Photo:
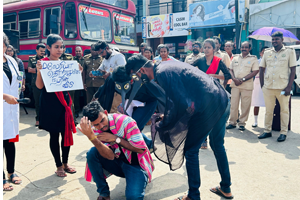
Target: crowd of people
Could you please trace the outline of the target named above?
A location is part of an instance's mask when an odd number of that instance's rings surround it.
[[[210,189],[210,191],[226,199],[232,199],[230,170],[224,144],[226,129],[234,129],[238,125],[239,130],[244,131],[251,107],[254,106],[254,127],[258,126],[257,118],[260,107],[266,107],[265,122],[265,131],[257,138],[262,139],[272,137],[272,122],[276,98],[280,105],[280,135],[276,141],[281,142],[286,140],[290,115],[289,107],[292,83],[295,77],[296,55],[293,49],[283,45],[283,33],[277,32],[272,35],[272,48],[262,47],[259,61],[256,56],[250,54],[251,45],[247,40],[241,44],[241,54],[232,54],[232,42],[225,43],[225,51],[220,51],[221,41],[218,37],[208,38],[202,43],[194,41],[192,54],[188,55],[183,62],[169,55],[168,45],[160,44],[157,48],[158,56],[154,57],[152,48],[143,42],[140,46],[140,53],[133,55],[126,61],[125,56],[116,49],[112,49],[106,42],[100,41],[91,45],[90,54],[84,56],[81,46],[76,47],[76,57],[66,53],[64,42],[60,36],[53,34],[48,35],[46,44],[37,44],[36,55],[29,58],[28,71],[31,75],[36,111],[36,125],[50,134],[50,149],[56,165],[56,176],[63,177],[76,173],[76,169],[68,164],[68,158],[80,111],[79,99],[83,96],[85,100],[80,123],[77,127],[95,145],[87,152],[87,166],[85,175],[86,181],[95,181],[99,195],[98,200],[110,200],[110,192],[106,179],[112,174],[126,179],[126,199],[144,199],[146,185],[151,181],[154,165],[151,155],[152,151],[159,160],[169,165],[171,170],[179,169],[186,159],[189,194],[176,198],[180,200],[200,200],[200,191],[199,148],[206,149],[209,143],[214,153],[221,179],[220,185]],[[15,159],[15,142],[19,141],[19,108],[17,100],[24,89],[24,69],[22,61],[17,56],[4,33],[3,40],[3,78],[3,86],[4,112],[10,114],[3,119],[3,140],[9,181],[19,185],[22,181],[14,171]],[[40,61],[55,61],[57,60],[76,60],[82,74],[83,90],[69,91],[47,92],[41,74],[42,66]],[[142,133],[145,126],[151,119],[151,139]],[[14,187],[6,180],[4,170],[3,191],[10,191]],[[62,139],[60,145],[59,140],[60,134]],[[242,106],[239,112],[239,102]]]

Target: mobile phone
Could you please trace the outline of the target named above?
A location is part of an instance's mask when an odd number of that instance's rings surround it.
[[[104,74],[100,71],[96,70],[98,71],[92,71],[92,75],[95,76],[103,76]]]

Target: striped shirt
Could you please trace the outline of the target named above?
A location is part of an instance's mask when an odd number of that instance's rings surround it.
[[[135,121],[130,117],[126,115],[120,114],[108,114],[108,119],[111,132],[115,135],[126,140],[133,146],[139,149],[145,149],[144,153],[137,153],[137,155],[140,167],[147,172],[149,182],[151,182],[152,173],[154,169],[153,161],[149,151],[141,133],[137,126]],[[122,150],[125,156],[129,163],[131,163],[131,157],[132,151],[129,150],[123,147],[118,145],[114,142],[110,143],[103,143],[106,145],[111,147],[114,151],[115,157],[118,158]],[[98,130],[93,130],[97,136],[102,131]],[[86,178],[88,182],[89,179],[86,172]]]

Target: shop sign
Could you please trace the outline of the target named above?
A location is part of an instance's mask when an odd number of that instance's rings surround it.
[[[171,14],[152,16],[148,16],[146,19],[147,26],[143,23],[142,29],[143,28],[142,32],[146,34],[146,38],[155,38],[164,37],[181,36],[188,35],[188,31],[186,30],[188,27],[188,12],[180,12],[182,13],[177,13]]]
[[[198,3],[190,4],[189,7],[189,27],[196,27],[207,26],[218,25],[235,23],[235,0],[217,0],[215,1],[210,1]],[[245,0],[239,0],[239,11],[240,21],[243,21],[244,17],[245,9]]]

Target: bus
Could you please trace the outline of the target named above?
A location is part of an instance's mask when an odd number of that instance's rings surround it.
[[[134,4],[131,0],[42,0],[29,0],[3,5],[3,30],[15,30],[19,31],[19,35],[20,43],[18,51],[18,56],[24,63],[25,69],[27,69],[28,61],[29,56],[36,54],[35,50],[37,43],[46,43],[47,36],[52,33],[60,35],[63,39],[66,47],[66,52],[75,56],[75,50],[76,46],[81,46],[84,52],[88,52],[91,44],[100,40],[108,43],[111,48],[117,47],[127,58],[134,53],[138,53],[139,49],[136,45],[136,35],[135,22],[136,8]]]

